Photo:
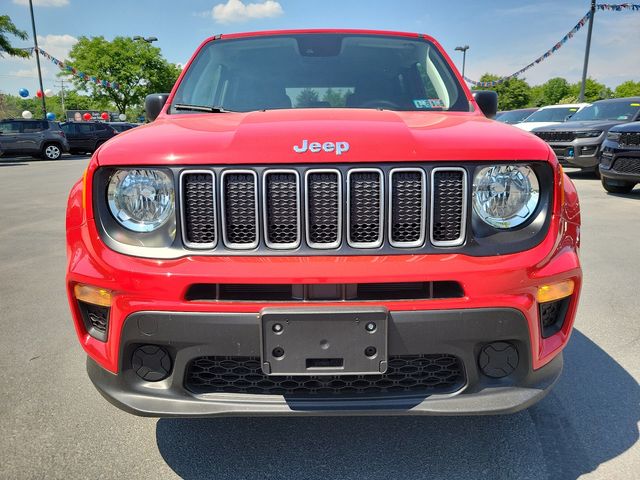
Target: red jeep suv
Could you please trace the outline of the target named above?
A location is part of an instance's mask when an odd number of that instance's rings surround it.
[[[581,285],[579,204],[575,188],[563,172],[549,146],[531,134],[491,120],[498,106],[495,92],[470,92],[439,43],[424,34],[347,30],[303,30],[222,35],[204,41],[170,93],[148,96],[145,109],[152,123],[118,135],[95,152],[83,178],[71,190],[67,211],[68,297],[78,337],[88,356],[87,370],[95,386],[109,401],[128,412],[152,416],[374,414],[469,414],[514,412],[541,399],[561,374],[563,350],[571,334]]]

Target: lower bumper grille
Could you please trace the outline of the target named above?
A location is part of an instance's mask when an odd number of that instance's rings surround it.
[[[331,397],[337,395],[345,395],[354,396],[379,393],[427,395],[449,393],[455,392],[464,386],[466,381],[462,364],[459,358],[446,354],[415,355],[393,356],[389,358],[388,371],[382,375],[306,376],[268,376],[262,373],[259,357],[202,357],[194,359],[187,367],[184,386],[190,391],[197,394],[214,393],[224,393]]]
[[[626,157],[616,159],[613,165],[612,170],[619,173],[637,174],[640,175],[640,158]]]

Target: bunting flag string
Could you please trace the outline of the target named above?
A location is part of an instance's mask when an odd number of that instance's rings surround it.
[[[64,63],[43,50],[42,48],[38,48],[39,53],[59,67],[59,68],[72,74],[79,78],[92,83],[117,90],[119,89],[118,83],[105,80],[92,76],[80,71],[73,67]]]
[[[474,86],[485,87],[491,87],[496,86],[520,75],[548,58],[555,53],[569,40],[573,38],[576,33],[586,25],[592,14],[590,10],[578,22],[562,39],[546,52],[535,60],[511,75],[506,76],[493,81],[475,81],[467,77],[463,77],[465,81]],[[596,4],[597,10],[616,11],[630,10],[633,11],[640,11],[640,4],[622,3],[624,4]]]

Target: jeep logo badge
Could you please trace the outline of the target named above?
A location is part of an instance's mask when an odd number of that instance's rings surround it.
[[[333,152],[337,155],[341,155],[341,154],[349,151],[350,147],[349,142],[326,142],[322,143],[316,142],[310,142],[307,140],[305,138],[300,146],[296,145],[293,146],[293,150],[297,153],[304,153],[308,151],[312,153],[318,153],[322,151],[329,153]]]

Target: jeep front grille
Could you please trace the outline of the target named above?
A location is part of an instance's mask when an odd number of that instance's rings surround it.
[[[179,195],[183,244],[188,248],[201,249],[252,250],[262,245],[269,249],[294,251],[302,247],[314,250],[331,249],[346,253],[350,250],[374,250],[384,247],[401,250],[420,248],[430,243],[433,247],[450,247],[463,245],[466,237],[468,179],[466,170],[459,167],[439,167],[429,170],[412,166],[380,168],[359,167],[349,168],[301,168],[203,169],[182,171]]]

